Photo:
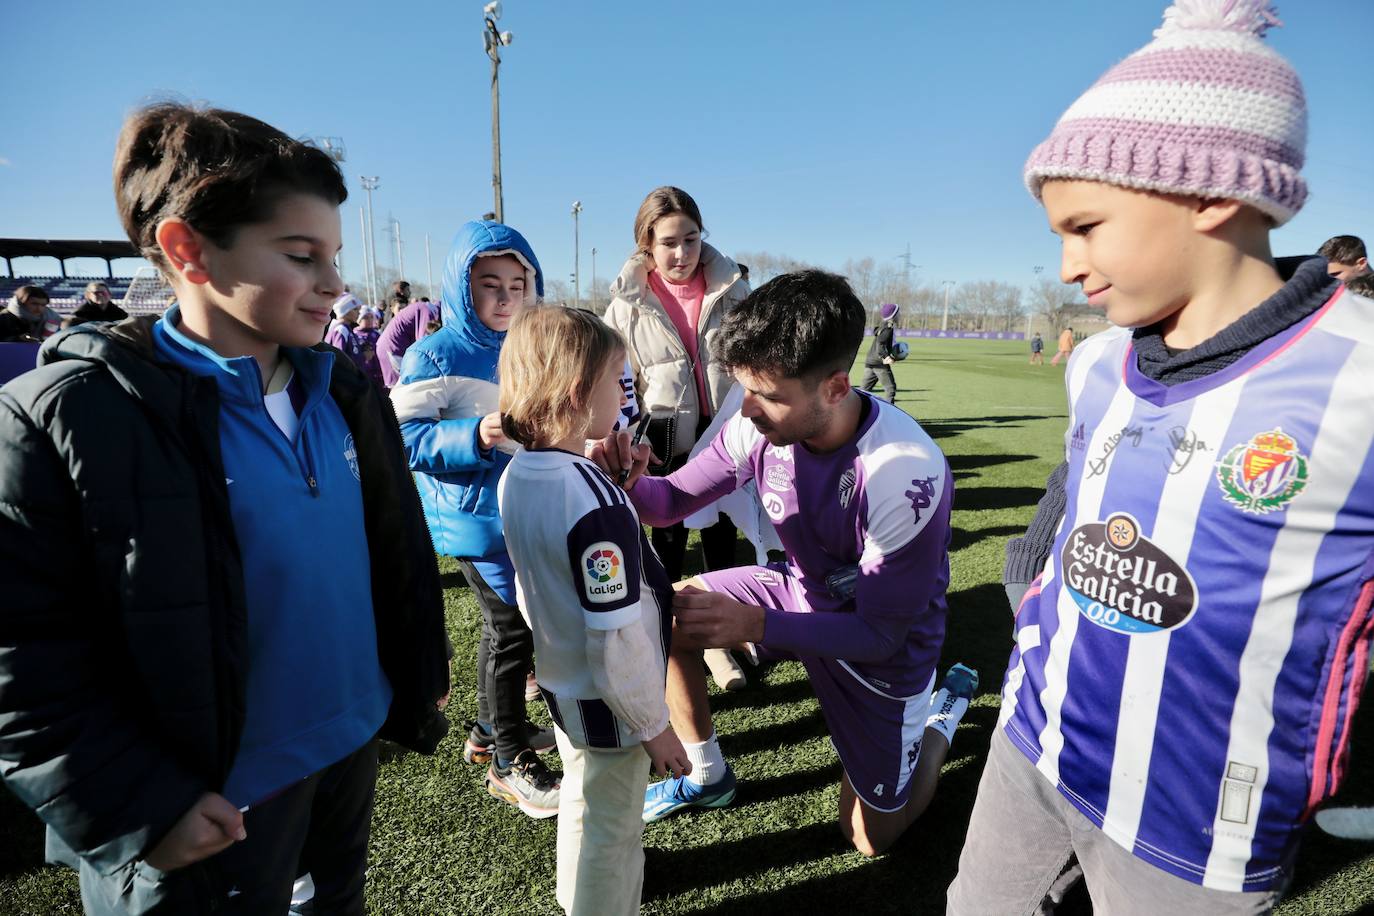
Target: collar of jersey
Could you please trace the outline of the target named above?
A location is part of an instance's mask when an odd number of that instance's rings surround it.
[[[204,345],[189,338],[180,329],[179,305],[173,305],[153,327],[153,336],[159,352],[175,364],[196,376],[215,378],[222,399],[250,406],[263,404],[263,384],[257,360],[249,356],[226,358]],[[282,347],[281,352],[290,362],[307,393],[306,410],[327,395],[329,377],[334,354],[296,347]]]

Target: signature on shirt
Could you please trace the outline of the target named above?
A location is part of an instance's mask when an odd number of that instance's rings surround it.
[[[1105,473],[1108,467],[1110,457],[1122,442],[1128,442],[1133,448],[1140,446],[1145,431],[1144,427],[1126,425],[1118,432],[1109,435],[1104,442],[1102,448],[1102,453],[1099,457],[1088,462],[1089,478],[1095,477]]]
[[[1206,452],[1211,450],[1207,443],[1198,436],[1196,432],[1183,426],[1176,426],[1169,429],[1170,453],[1170,466],[1169,473],[1173,475],[1182,472],[1198,452]]]

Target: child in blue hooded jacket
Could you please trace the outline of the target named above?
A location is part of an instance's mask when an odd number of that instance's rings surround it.
[[[527,241],[514,229],[493,221],[474,221],[461,226],[452,245],[443,274],[443,327],[408,349],[391,395],[434,543],[440,553],[457,558],[481,609],[483,624],[478,650],[478,717],[467,738],[464,755],[469,762],[490,762],[487,791],[538,819],[557,814],[559,782],[536,755],[555,746],[552,731],[534,726],[526,717],[525,684],[533,659],[533,638],[517,607],[514,574],[503,536],[496,487],[517,446],[503,435],[498,410],[497,362],[508,327],[522,308],[532,307],[542,294],[543,280],[537,259]]]

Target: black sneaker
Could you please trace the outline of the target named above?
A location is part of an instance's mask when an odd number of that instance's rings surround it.
[[[464,746],[463,758],[467,763],[487,764],[491,762],[494,754],[495,747],[493,734],[484,730],[475,722],[468,723],[469,733]],[[525,735],[525,746],[539,754],[547,753],[556,747],[553,729],[541,727],[531,721],[527,720],[523,727]]]
[[[486,775],[487,790],[493,796],[519,808],[522,812],[535,819],[548,818],[557,815],[560,795],[560,778],[549,770],[532,750],[524,750],[507,769],[501,769],[493,762]]]

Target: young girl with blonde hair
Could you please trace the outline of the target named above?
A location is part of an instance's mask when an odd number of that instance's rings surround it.
[[[623,339],[590,313],[559,306],[524,312],[512,325],[499,359],[500,409],[504,434],[526,447],[511,460],[498,488],[507,548],[515,568],[517,602],[534,635],[540,687],[556,725],[556,741],[565,768],[560,798],[557,855],[557,901],[569,914],[637,914],[643,878],[642,809],[649,767],[679,775],[690,770],[684,749],[670,727],[665,695],[665,671],[671,628],[671,589],[666,573],[644,535],[637,514],[622,490],[582,453],[585,439],[601,439],[611,431],[626,400],[620,379],[625,357]]]

